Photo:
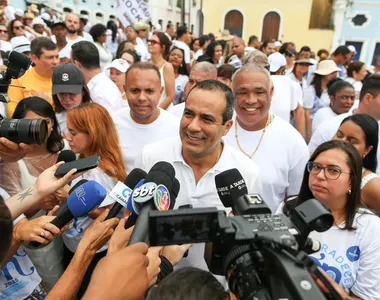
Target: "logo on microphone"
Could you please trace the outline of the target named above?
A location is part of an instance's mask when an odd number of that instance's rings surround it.
[[[143,203],[153,198],[155,190],[157,189],[157,184],[153,182],[146,182],[148,183],[144,183],[141,187],[134,190],[133,195],[133,200],[138,203]]]
[[[154,194],[154,203],[157,210],[162,211],[166,211],[169,209],[170,205],[170,194],[166,186],[159,184],[161,185],[158,185]]]

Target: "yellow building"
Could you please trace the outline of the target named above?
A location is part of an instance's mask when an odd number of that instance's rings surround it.
[[[331,22],[332,6],[332,0],[203,0],[203,15],[204,33],[218,33],[225,29],[229,29],[231,33],[243,37],[246,42],[251,35],[255,35],[262,40],[270,40],[268,39],[280,40],[284,42],[291,41],[295,43],[297,48],[307,45],[315,52],[322,48],[329,49],[331,48],[334,33]]]

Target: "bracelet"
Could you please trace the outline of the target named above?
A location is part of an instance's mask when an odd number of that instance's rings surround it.
[[[19,243],[23,243],[24,241],[17,237],[16,232],[17,225],[16,225],[13,230],[13,238]]]

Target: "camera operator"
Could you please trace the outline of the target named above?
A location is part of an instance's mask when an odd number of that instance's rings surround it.
[[[8,94],[10,101],[8,104],[8,117],[12,117],[18,102],[27,97],[34,96],[39,96],[52,104],[52,75],[55,68],[59,63],[58,52],[57,46],[49,38],[41,37],[33,40],[31,44],[32,62],[33,60],[34,67],[26,71],[24,75],[17,79],[12,80],[11,84],[20,87],[14,87],[10,86],[8,90]]]
[[[24,157],[27,153],[27,151],[31,149],[31,145],[26,145],[28,144],[22,143],[18,144],[13,142],[8,139],[1,137],[0,140],[0,167],[2,162],[7,161],[11,162],[15,162]]]
[[[315,151],[307,164],[300,191],[296,201],[286,202],[284,206],[279,208],[278,212],[282,211],[288,215],[292,214],[294,207],[312,198],[316,199],[329,208],[334,218],[334,224],[329,230],[320,233],[314,231],[308,236],[321,242],[322,246],[320,251],[312,255],[314,262],[326,272],[355,299],[380,299],[380,267],[379,263],[380,255],[380,239],[378,235],[380,228],[380,219],[368,210],[361,208],[360,195],[360,189],[362,170],[362,159],[356,149],[350,143],[338,141],[330,141],[320,145]]]

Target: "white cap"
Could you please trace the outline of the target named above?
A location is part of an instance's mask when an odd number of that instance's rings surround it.
[[[347,48],[351,51],[350,52],[356,53],[356,49],[355,46],[351,45],[350,44]]]
[[[274,42],[275,47],[281,47],[282,45],[283,44],[279,41],[275,41],[277,42]]]
[[[282,67],[286,65],[286,59],[283,55],[278,52],[276,52],[268,56],[268,62],[270,66],[270,72],[276,72]]]
[[[31,52],[31,48],[30,45],[31,43],[29,39],[28,39],[24,36],[21,36],[17,37],[13,37],[11,40],[11,45],[13,50],[20,53],[29,52]]]
[[[154,25],[154,29],[158,30],[162,30],[162,29],[161,25],[157,23],[157,24]]]
[[[113,60],[111,64],[107,69],[114,68],[124,73],[128,70],[130,66],[128,62],[123,59],[119,58],[121,59],[117,59]]]
[[[51,21],[51,17],[47,12],[43,12],[45,13],[41,14],[41,19],[43,19],[45,21]]]
[[[15,15],[20,16],[18,17],[23,17],[24,15],[24,11],[21,9],[20,8],[16,8],[15,11]]]
[[[34,18],[32,22],[32,26],[37,25],[46,25],[46,24],[42,18],[38,17],[37,17],[35,18]]]

